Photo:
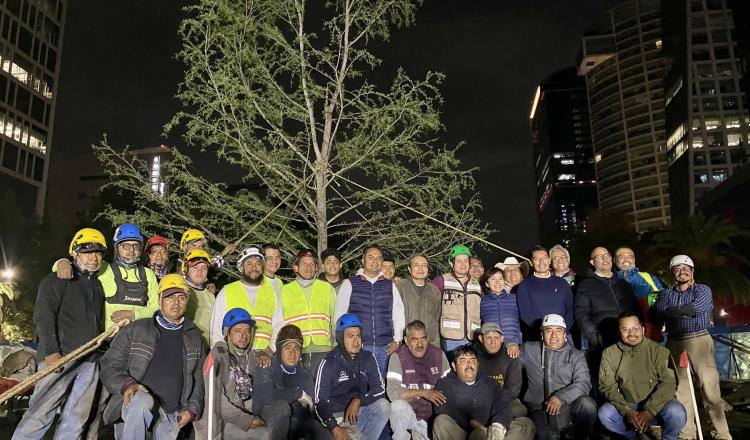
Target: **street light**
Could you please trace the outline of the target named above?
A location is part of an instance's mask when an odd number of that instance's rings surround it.
[[[2,272],[2,279],[7,280],[5,281],[10,282],[14,279],[15,275],[15,272],[13,268],[7,267]]]

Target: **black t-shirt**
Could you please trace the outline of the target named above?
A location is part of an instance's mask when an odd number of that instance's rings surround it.
[[[184,382],[183,377],[184,349],[183,332],[181,328],[176,330],[167,330],[156,323],[160,333],[160,337],[152,359],[147,369],[142,382],[156,398],[159,404],[166,413],[171,413],[181,409],[180,401]]]

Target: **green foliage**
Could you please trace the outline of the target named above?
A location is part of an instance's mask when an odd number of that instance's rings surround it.
[[[165,168],[169,193],[162,199],[149,191],[147,165],[125,151],[118,151],[104,142],[95,148],[111,181],[107,187],[133,202],[133,211],[109,206],[104,215],[114,223],[132,219],[150,232],[166,232],[174,238],[188,225],[204,229],[214,243],[227,244],[240,238],[268,213],[272,213],[247,238],[246,242],[278,241],[287,255],[301,247],[326,248],[329,244],[341,247],[346,261],[356,258],[363,242],[377,241],[402,260],[417,250],[442,260],[453,243],[470,241],[464,236],[432,222],[405,208],[383,201],[386,196],[484,238],[490,231],[477,217],[481,208],[472,171],[462,169],[459,148],[437,145],[436,140],[444,128],[439,118],[441,74],[429,71],[423,79],[412,79],[399,69],[388,87],[379,87],[366,79],[381,61],[366,48],[373,41],[387,41],[391,27],[411,25],[421,0],[306,2],[299,0],[204,0],[186,9],[188,16],[181,25],[183,47],[177,56],[187,67],[177,95],[184,108],[167,124],[166,131],[181,130],[188,144],[216,155],[221,162],[243,169],[245,182],[260,189],[232,191],[199,175],[200,167],[178,150]],[[375,190],[375,194],[352,185],[351,180]]]

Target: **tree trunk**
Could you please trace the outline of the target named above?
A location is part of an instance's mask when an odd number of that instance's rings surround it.
[[[327,238],[327,199],[326,192],[327,184],[326,180],[327,168],[327,163],[317,160],[315,168],[316,211],[317,241],[317,252],[320,253],[328,247]]]

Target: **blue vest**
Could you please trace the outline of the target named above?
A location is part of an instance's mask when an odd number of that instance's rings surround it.
[[[392,315],[393,297],[393,290],[392,281],[388,280],[381,276],[373,285],[364,275],[354,276],[350,279],[352,291],[347,313],[355,313],[362,323],[362,336],[363,344],[367,345],[384,346],[394,340]]]

